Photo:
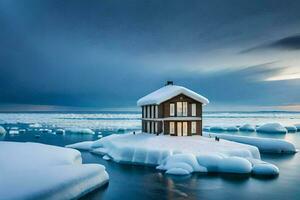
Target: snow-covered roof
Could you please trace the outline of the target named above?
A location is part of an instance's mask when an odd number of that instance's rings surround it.
[[[204,104],[204,105],[209,103],[209,100],[203,96],[193,91],[182,86],[172,85],[167,85],[163,87],[141,98],[137,101],[137,105],[140,106],[142,106],[152,104],[157,104],[157,105],[178,95],[181,94],[183,94],[195,100]]]

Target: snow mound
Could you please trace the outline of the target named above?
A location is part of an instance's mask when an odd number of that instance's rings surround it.
[[[285,140],[280,139],[266,138],[251,137],[245,136],[241,136],[225,134],[216,134],[208,133],[204,132],[203,135],[209,137],[214,137],[216,136],[223,139],[232,141],[240,143],[248,144],[254,146],[256,146],[261,152],[270,153],[296,153],[297,151],[293,143],[290,142]]]
[[[238,129],[241,131],[250,132],[254,132],[255,131],[255,127],[253,125],[249,124],[246,124],[242,126]]]
[[[6,134],[6,131],[4,127],[0,126],[0,135],[5,134]]]
[[[67,128],[66,131],[72,134],[95,134],[94,131],[90,130],[92,129],[86,128],[73,127],[71,128]]]
[[[108,136],[90,143],[80,143],[69,145],[66,147],[77,148],[82,148],[82,146],[89,148],[92,153],[100,154],[103,159],[110,159],[116,162],[123,163],[155,166],[159,170],[165,170],[167,174],[182,175],[186,175],[195,172],[211,172],[232,173],[251,174],[254,165],[247,159],[255,159],[260,160],[260,154],[257,147],[224,140],[217,141],[213,138],[208,138],[200,136],[180,137],[174,137],[166,135],[161,135],[157,136],[152,134],[140,133],[136,134],[116,134]]]
[[[287,131],[287,132],[292,133],[298,132],[297,131],[297,127],[292,125],[290,126],[285,126],[285,127]]]
[[[91,145],[94,143],[91,141],[83,141],[85,142],[80,142],[75,144],[67,145],[66,146],[66,147],[80,150],[87,150],[87,151],[91,149]]]
[[[1,166],[0,193],[1,199],[76,199],[101,186],[108,182],[109,177],[104,166],[96,164],[82,164],[82,160],[80,152],[76,150],[37,143],[0,142],[0,160]]]
[[[235,126],[230,126],[226,128],[226,131],[231,132],[238,132],[239,130],[240,129]]]
[[[221,132],[226,131],[226,128],[219,126],[212,126],[210,129],[210,131],[215,132]]]
[[[287,133],[287,129],[284,127],[279,123],[267,123],[257,128],[257,132],[264,133],[272,133],[285,134]]]
[[[210,127],[208,126],[204,126],[203,130],[206,131],[210,131]]]

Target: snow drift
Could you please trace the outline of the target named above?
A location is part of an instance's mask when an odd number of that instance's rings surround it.
[[[107,183],[109,178],[104,166],[96,164],[82,164],[82,159],[79,151],[65,148],[35,143],[1,142],[0,143],[0,170],[1,174],[0,185],[0,199],[76,199],[97,188]]]
[[[271,164],[260,167],[254,172],[253,169],[255,165],[248,159],[253,159],[260,160],[260,154],[258,148],[253,146],[238,143],[225,140],[215,141],[214,138],[208,138],[200,136],[176,137],[165,135],[156,136],[152,134],[139,133],[134,135],[130,134],[111,135],[95,141],[77,143],[66,146],[71,148],[88,149],[93,153],[100,155],[107,160],[111,159],[116,162],[123,163],[155,166],[160,170],[164,170],[169,174],[184,175],[196,172],[211,172],[234,173],[251,174],[249,173],[259,173],[263,174],[263,170],[268,171],[268,175],[272,174],[275,175],[280,172],[277,170],[270,171],[273,169],[279,169]]]
[[[241,131],[250,132],[254,132],[255,131],[255,127],[253,125],[249,124],[246,124],[242,126],[238,129]]]
[[[297,151],[293,143],[280,139],[266,138],[250,137],[246,136],[242,136],[225,134],[215,134],[204,132],[203,135],[209,137],[214,137],[216,136],[223,139],[240,143],[242,143],[255,146],[262,152],[269,153],[296,153]]]

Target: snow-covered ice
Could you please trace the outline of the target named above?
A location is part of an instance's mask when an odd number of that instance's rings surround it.
[[[18,135],[19,133],[19,131],[17,127],[12,127],[11,129],[10,127],[9,134],[12,135]]]
[[[242,126],[239,128],[240,131],[253,132],[255,131],[255,126],[254,126],[250,124],[246,124]]]
[[[214,137],[216,136],[223,139],[233,141],[235,142],[247,144],[255,146],[262,152],[271,153],[296,153],[297,151],[293,143],[290,142],[285,140],[280,139],[266,138],[253,137],[224,134],[216,134],[205,132],[202,134],[207,137]]]
[[[72,127],[71,128],[67,128],[66,131],[70,133],[77,134],[95,134],[93,130],[92,132],[92,130],[88,128]]]
[[[250,174],[255,166],[249,159],[253,159],[260,160],[260,154],[257,147],[245,144],[224,140],[217,141],[213,138],[209,138],[200,136],[176,137],[165,135],[161,135],[157,136],[152,134],[140,133],[134,134],[114,134],[92,142],[83,142],[70,145],[66,147],[75,148],[86,149],[90,148],[91,152],[101,155],[105,159],[108,157],[116,162],[131,164],[137,164],[155,166],[160,170],[165,170],[167,174],[186,175],[195,172],[211,172],[234,173]],[[263,173],[263,170],[268,171],[268,174],[270,174],[272,164],[265,165],[266,169],[262,165],[262,169],[257,170]],[[273,175],[278,174],[278,171],[274,170]],[[279,169],[275,165],[273,169]]]
[[[267,124],[263,124],[263,125],[258,127],[256,131],[262,133],[274,133],[285,134],[287,133],[287,129],[284,127],[279,123],[265,123]]]
[[[7,142],[0,142],[0,173],[1,177],[0,182],[0,199],[70,199],[76,199],[101,186],[108,182],[109,177],[104,166],[96,164],[82,164],[82,160],[80,152],[76,150],[60,147],[35,143]]]

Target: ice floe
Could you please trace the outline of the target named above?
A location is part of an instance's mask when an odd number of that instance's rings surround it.
[[[73,127],[69,128],[66,128],[66,130],[68,133],[77,134],[95,134],[94,131],[90,130],[92,129],[86,128]]]
[[[241,143],[252,145],[257,147],[261,152],[270,153],[296,153],[297,151],[293,143],[290,142],[285,140],[280,139],[266,138],[253,137],[224,134],[216,134],[204,132],[203,135],[209,137],[214,137],[216,136],[220,138],[236,142]]]
[[[300,131],[300,124],[295,124],[295,125],[297,129],[297,131]]]
[[[258,127],[256,131],[262,133],[274,133],[285,134],[287,133],[287,129],[284,127],[279,123],[265,123],[267,124],[263,124],[263,125]]]
[[[17,127],[12,127],[11,129],[10,127],[9,134],[12,135],[18,135],[19,133],[19,131]]]
[[[92,142],[83,142],[65,146],[68,147],[82,149],[89,149],[92,153],[99,154],[104,159],[111,159],[116,162],[131,164],[137,164],[155,166],[159,170],[165,170],[167,174],[182,175],[187,175],[196,172],[211,172],[232,173],[249,174],[254,173],[253,168],[259,163],[266,162],[253,162],[250,160],[255,160],[260,161],[260,154],[258,148],[254,146],[239,143],[226,140],[215,141],[215,139],[200,136],[178,137],[174,137],[166,135],[161,135],[157,136],[152,134],[139,133],[135,134],[114,134]],[[268,174],[275,175],[279,173],[278,168],[269,163],[256,169],[257,173],[263,174],[264,170]]]
[[[73,199],[77,199],[89,192],[107,183],[109,178],[104,166],[96,164],[82,164],[82,160],[80,152],[76,150],[36,143],[1,142],[0,143],[0,170],[1,174],[0,185],[0,199]]]

